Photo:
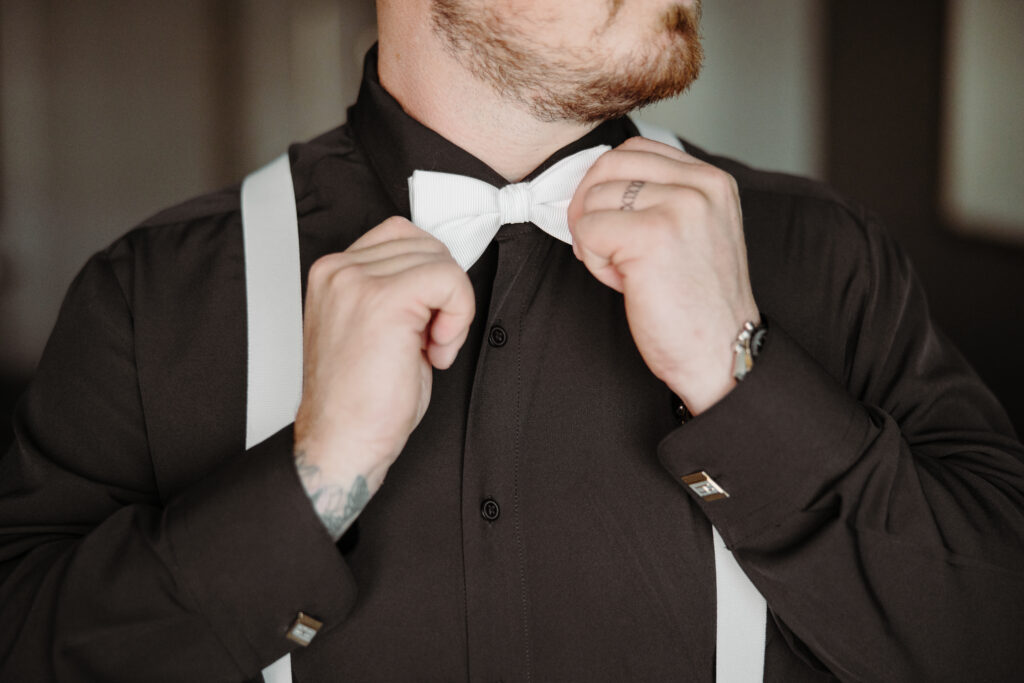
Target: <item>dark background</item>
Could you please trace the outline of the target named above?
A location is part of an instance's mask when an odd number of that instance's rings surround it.
[[[887,2],[883,0],[834,0],[824,3],[825,157],[825,180],[879,212],[913,260],[928,293],[935,318],[1001,400],[1020,433],[1024,433],[1024,354],[1020,349],[1024,336],[1024,247],[965,236],[944,224],[938,209],[942,163],[941,112],[947,85],[944,49],[948,15],[946,2]],[[4,450],[11,437],[9,413],[28,379],[27,375],[0,375],[0,450]]]

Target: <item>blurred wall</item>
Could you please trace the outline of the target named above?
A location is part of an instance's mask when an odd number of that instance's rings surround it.
[[[212,79],[207,66],[212,55],[203,2],[197,0],[169,3],[158,0],[107,1],[5,0],[0,5],[0,36],[2,71],[3,210],[0,214],[0,247],[5,255],[7,288],[0,300],[0,361],[9,370],[25,371],[33,366],[68,281],[85,257],[157,207],[208,185],[212,180]]]
[[[1024,244],[1024,129],[1021,125],[1024,84],[1024,3],[1019,0],[949,0],[946,20],[948,40],[945,58],[946,92],[944,96],[942,142],[944,153],[940,190],[943,218],[953,227],[963,233]]]
[[[36,0],[0,0],[0,255],[0,374],[26,375],[34,366],[67,286],[86,258],[153,212],[193,195],[239,181],[246,171],[278,155],[288,143],[340,124],[358,86],[360,56],[373,39],[373,0]]]

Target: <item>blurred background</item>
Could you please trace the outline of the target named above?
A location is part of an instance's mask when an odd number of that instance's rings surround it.
[[[0,0],[0,450],[10,440],[9,411],[33,371],[67,286],[87,257],[155,211],[196,194],[239,182],[245,173],[272,159],[291,143],[341,124],[357,92],[362,56],[375,39],[373,0]],[[639,117],[670,127],[697,145],[761,166],[821,178],[880,212],[913,260],[929,294],[934,315],[1006,406],[1020,433],[1024,431],[1024,137],[1021,124],[1024,87],[1024,0],[704,0],[705,72],[690,94],[642,112]]]

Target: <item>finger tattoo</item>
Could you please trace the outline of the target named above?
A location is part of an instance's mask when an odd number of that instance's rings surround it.
[[[646,183],[644,182],[635,180],[630,182],[622,197],[620,210],[625,211],[630,211],[634,210],[635,201],[640,191]]]

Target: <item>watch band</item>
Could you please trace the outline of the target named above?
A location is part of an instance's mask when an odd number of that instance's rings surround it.
[[[740,331],[734,343],[734,353],[733,376],[737,381],[742,381],[752,369],[754,365],[754,361],[758,355],[763,345],[765,336],[767,332],[767,326],[765,322],[756,325],[751,321],[746,321]]]

